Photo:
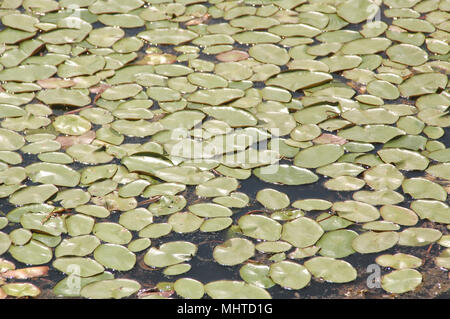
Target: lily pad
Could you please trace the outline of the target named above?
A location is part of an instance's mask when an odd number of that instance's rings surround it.
[[[381,284],[383,289],[389,292],[394,293],[399,293],[397,294],[403,293],[414,290],[417,286],[421,284],[422,280],[422,275],[417,270],[411,269],[403,269],[401,270],[396,270],[382,277]]]
[[[332,258],[328,257],[315,257],[305,262],[305,266],[312,275],[317,278],[322,279],[328,282],[337,283],[343,283],[350,282],[356,279],[357,275],[356,269],[349,263],[345,261]]]
[[[421,246],[425,246],[437,241],[441,238],[442,234],[439,230],[430,228],[416,227],[411,227],[404,230],[400,233],[399,245],[406,246],[411,246],[415,247],[416,246],[420,247]]]
[[[94,259],[107,268],[120,271],[126,271],[131,270],[134,266],[136,262],[136,256],[126,248],[120,245],[112,244],[104,244],[97,247],[94,252]]]
[[[174,284],[174,289],[177,294],[186,299],[199,299],[203,297],[204,293],[205,293],[204,288],[202,283],[194,279],[190,278],[179,278]]]
[[[386,250],[396,245],[399,240],[399,234],[395,232],[381,232],[379,233],[370,231],[365,233],[361,234],[353,240],[353,249],[358,252],[364,254],[370,253],[374,253]]]
[[[9,248],[9,252],[13,258],[20,262],[31,265],[39,265],[48,263],[52,259],[53,255],[52,251],[50,248],[39,242],[34,240],[32,240],[25,245],[21,246],[12,246]]]
[[[294,165],[301,167],[310,168],[315,168],[329,164],[335,162],[338,158],[344,154],[344,150],[341,146],[333,144],[325,144],[323,145],[316,145],[308,148],[301,151],[295,156],[294,161]]]
[[[270,270],[269,266],[264,265],[254,264],[248,263],[240,268],[239,274],[243,280],[250,284],[264,288],[270,288],[276,284],[269,278],[269,270]]]
[[[253,256],[255,252],[255,247],[253,243],[246,239],[238,238],[233,238],[228,240],[222,244],[215,247],[213,251],[213,257],[218,263],[222,265],[231,266],[239,264],[245,261]]]
[[[259,191],[256,196],[257,201],[258,201],[264,206],[269,209],[273,210],[286,208],[289,204],[290,202],[288,196],[285,194],[273,189],[266,189]]]
[[[350,230],[336,230],[334,231],[326,232],[316,244],[317,246],[321,248],[319,252],[322,256],[336,258],[342,258],[352,254],[355,252],[352,246],[353,239],[359,235],[355,232]]]
[[[88,284],[82,288],[80,292],[81,296],[86,298],[97,299],[119,299],[127,297],[137,292],[141,287],[139,283],[133,280],[125,279],[111,279],[109,280],[103,280]]]
[[[41,292],[39,288],[34,285],[30,283],[9,283],[2,286],[2,289],[7,295],[15,297],[34,297],[38,296]]]
[[[408,254],[398,253],[394,255],[389,255],[389,254],[378,256],[376,259],[376,263],[384,267],[388,267],[396,269],[404,269],[417,268],[421,266],[423,262],[420,258]]]
[[[256,215],[244,215],[239,219],[238,224],[244,235],[254,238],[264,240],[275,241],[279,239],[281,235],[281,231],[282,227],[279,223],[270,218],[264,216]]]
[[[293,245],[293,246],[301,248],[310,246],[315,244],[323,234],[324,232],[321,226],[315,221],[309,218],[304,217],[300,217],[296,219],[283,224],[281,239],[286,241]]]
[[[240,281],[219,280],[219,281],[210,282],[204,286],[206,292],[211,298],[216,299],[246,299],[250,298],[255,299],[271,299],[270,294],[264,289],[260,287]]]
[[[309,283],[311,279],[311,275],[307,269],[303,266],[294,262],[290,261],[281,261],[271,265],[269,274],[272,280],[277,284],[285,288],[292,289],[302,289]]]

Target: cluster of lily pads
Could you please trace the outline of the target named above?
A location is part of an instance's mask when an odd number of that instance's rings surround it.
[[[30,279],[47,275],[50,267],[66,275],[52,290],[53,296],[97,298],[162,298],[166,297],[199,298],[271,298],[270,288],[276,286],[300,291],[315,279],[337,284],[349,283],[364,275],[345,258],[354,254],[366,254],[387,271],[380,280],[386,293],[398,294],[416,290],[424,280],[419,270],[425,261],[413,254],[393,251],[412,246],[424,251],[438,245],[439,253],[433,263],[445,273],[450,267],[449,205],[450,151],[445,144],[445,129],[450,126],[448,83],[449,64],[450,0],[78,0],[3,0],[0,4],[0,210],[0,297],[36,297],[42,292]],[[191,239],[198,233],[208,233],[222,242],[211,241],[212,262],[236,270],[237,277],[208,282],[189,276],[200,242]],[[336,193],[336,200],[305,197],[301,187],[307,183]],[[151,283],[129,276],[137,267],[161,273],[167,280]],[[262,185],[256,196],[240,186],[241,181],[254,178]],[[279,190],[279,186],[298,190],[296,199]],[[189,236],[189,240],[172,240],[173,233]]]

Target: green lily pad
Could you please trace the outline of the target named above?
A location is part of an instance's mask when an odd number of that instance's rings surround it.
[[[380,208],[380,213],[384,220],[393,222],[401,225],[408,226],[413,226],[417,224],[419,217],[411,210],[400,206],[392,205],[385,205]]]
[[[100,244],[100,240],[94,236],[90,235],[81,236],[73,237],[69,239],[64,239],[58,246],[55,250],[55,257],[60,258],[58,257],[71,256],[78,256],[83,257],[88,255],[92,253]]]
[[[244,215],[239,219],[238,224],[244,235],[254,238],[264,240],[275,241],[279,239],[281,235],[282,226],[277,222],[270,218],[264,216],[258,215]]]
[[[104,27],[102,28],[98,28],[91,31],[86,39],[86,41],[95,46],[100,47],[110,47],[116,42],[122,38],[126,34],[123,30],[119,28],[109,27]]]
[[[438,201],[430,200],[419,200],[411,202],[411,209],[422,219],[427,219],[434,222],[439,223],[450,224],[449,214],[450,208],[444,203]]]
[[[9,235],[2,232],[0,232],[0,253],[2,254],[8,251],[9,248],[11,244],[11,240]]]
[[[91,102],[91,100],[87,94],[80,90],[59,88],[55,89],[42,90],[38,93],[36,97],[41,101],[46,104],[53,105],[59,105],[57,104],[66,105],[80,107],[85,106]],[[72,116],[68,118],[73,118]]]
[[[413,198],[418,199],[433,199],[441,201],[445,201],[447,198],[447,193],[443,187],[438,184],[431,181],[427,179],[418,177],[420,178],[412,178],[404,180],[402,184],[402,188],[404,193],[410,194]]]
[[[209,218],[203,221],[202,225],[200,227],[200,231],[205,232],[214,232],[223,230],[229,227],[233,222],[234,221],[230,218],[226,217],[219,217],[215,218]]]
[[[15,297],[34,297],[38,296],[41,292],[39,288],[34,285],[30,283],[8,283],[4,285],[3,284],[2,289],[7,295]]]
[[[236,179],[228,177],[217,177],[219,178],[212,179],[204,183],[200,184],[196,187],[196,192],[197,196],[204,197],[212,197],[223,196],[227,195],[238,187],[238,183]]]
[[[290,201],[287,195],[276,190],[272,189],[266,189],[259,191],[256,196],[257,201],[258,201],[265,207],[272,210],[282,209],[287,207],[289,205]]]
[[[350,230],[337,230],[326,232],[316,244],[317,246],[321,248],[319,252],[322,256],[336,258],[342,258],[350,255],[355,252],[352,246],[353,240],[359,235],[355,232]]]
[[[128,98],[137,95],[142,89],[139,85],[135,84],[123,84],[115,86],[106,89],[101,95],[102,98],[106,100],[119,100]]]
[[[303,266],[294,262],[290,261],[281,261],[271,265],[269,274],[272,280],[277,284],[285,288],[292,289],[302,289],[309,283],[311,279],[311,275],[307,269]]]
[[[132,238],[131,232],[121,225],[116,223],[108,222],[103,222],[101,223],[96,223],[93,230],[93,234],[103,241],[114,244],[126,244],[130,242]]]
[[[189,242],[179,241],[169,242],[161,245],[159,249],[153,247],[149,249],[144,257],[144,262],[151,267],[164,267],[181,263],[190,260],[191,256],[195,255],[197,251],[197,247],[193,244]]]
[[[370,82],[367,86],[367,92],[371,94],[379,97],[384,99],[393,100],[397,99],[400,95],[400,93],[397,87],[391,83],[388,82],[383,80],[375,80]]]
[[[337,283],[343,283],[350,282],[356,279],[357,275],[356,269],[349,263],[345,261],[332,258],[328,257],[315,257],[305,262],[305,266],[312,275],[317,278],[322,279],[328,282]]]
[[[423,74],[418,74],[411,77],[406,80],[398,87],[401,95],[405,97],[411,97],[418,96],[431,93],[434,93],[440,88],[444,89],[447,84],[448,80],[444,74],[436,73],[425,73]]]
[[[312,87],[331,81],[332,79],[331,75],[322,72],[300,71],[293,71],[280,74],[270,79],[266,83],[266,85],[272,85],[281,87],[291,91],[298,91],[296,90]]]
[[[373,18],[380,8],[375,4],[369,0],[364,0],[362,1],[345,1],[340,4],[337,8],[337,14],[342,18],[351,23],[357,24],[366,20]]]
[[[81,214],[77,214],[72,216],[71,216],[66,219],[66,223],[67,231],[70,236],[77,236],[90,234],[94,226],[95,221],[92,217]]]
[[[301,167],[310,168],[315,168],[329,164],[335,161],[344,154],[344,150],[341,146],[333,144],[325,144],[321,145],[316,145],[308,148],[301,151],[295,156],[294,161],[294,165]]]
[[[194,279],[190,278],[179,278],[174,284],[174,289],[177,294],[186,299],[198,299],[202,298],[205,292],[204,287],[202,283]]]
[[[264,289],[260,287],[240,281],[219,280],[219,281],[210,282],[204,286],[206,292],[211,298],[216,299],[246,299],[250,298],[255,299],[271,299],[270,294]]]
[[[129,230],[138,231],[142,229],[153,222],[153,214],[144,208],[137,208],[132,210],[125,212],[120,215],[119,222],[120,224]]]
[[[288,165],[283,164],[279,165],[276,165],[259,168],[255,168],[253,172],[259,178],[264,181],[272,183],[279,183],[289,185],[297,185],[310,184],[315,182],[318,180],[318,176],[312,172],[307,169]]]
[[[94,259],[107,268],[120,271],[126,271],[131,270],[134,266],[136,262],[136,258],[135,254],[131,252],[126,248],[120,245],[112,244],[104,244],[97,247],[94,252]]]
[[[144,31],[138,34],[138,37],[157,45],[160,44],[164,44],[179,45],[183,43],[188,42],[198,37],[198,34],[192,31],[177,28],[171,29],[160,28],[162,29],[159,29]]]
[[[48,263],[52,258],[53,254],[51,249],[45,245],[35,240],[31,240],[30,242],[25,245],[21,246],[12,246],[9,248],[9,252],[14,259],[18,261],[26,264],[35,265],[39,265]]]
[[[420,48],[416,46],[408,44],[400,44],[389,47],[386,51],[387,54],[392,61],[412,66],[417,66],[422,64],[426,62],[428,58],[428,54]]]
[[[168,222],[172,227],[173,230],[178,233],[188,233],[193,232],[200,228],[203,222],[203,218],[200,218],[196,215],[190,212],[178,212],[173,214],[169,216]]]
[[[269,270],[270,270],[269,266],[265,265],[254,264],[248,263],[240,268],[239,274],[243,280],[250,284],[263,288],[270,288],[276,284],[270,279],[269,274]]]
[[[284,49],[272,44],[257,44],[249,49],[249,55],[259,61],[263,63],[269,63],[277,65],[283,65],[288,62],[290,58],[285,49]]]
[[[373,189],[378,190],[389,189],[394,190],[398,188],[403,183],[404,177],[393,165],[389,164],[380,164],[369,169],[364,172],[364,179],[369,186]]]
[[[90,283],[103,280],[109,280],[114,278],[114,275],[109,272],[104,272],[98,275],[93,276],[85,278],[79,276],[74,272],[66,277],[55,285],[53,289],[54,294],[59,296],[70,297],[79,297],[81,288],[85,286]],[[79,286],[73,283],[78,283],[79,281]]]
[[[292,206],[299,209],[306,211],[321,210],[326,210],[330,208],[331,208],[332,204],[331,202],[321,199],[305,199],[303,200],[298,200],[292,203]]]
[[[186,206],[186,200],[183,196],[179,195],[175,196],[176,195],[165,195],[160,197],[158,201],[149,205],[148,210],[155,216],[169,215],[173,213],[178,212]]]
[[[376,263],[384,267],[388,267],[393,268],[398,270],[401,269],[405,269],[416,268],[420,267],[423,263],[421,259],[415,256],[407,254],[399,253],[394,254],[396,255],[389,255],[389,254],[378,256],[376,259]]]
[[[426,169],[429,163],[429,160],[420,154],[416,152],[403,149],[394,148],[392,149],[383,149],[377,152],[378,154],[383,161],[387,163],[393,163],[398,169],[407,171],[416,170],[422,170]]]
[[[356,201],[349,200],[341,202],[335,202],[332,207],[332,210],[337,212],[339,216],[354,222],[368,222],[376,220],[380,217],[380,214],[376,208],[372,205]]]
[[[151,244],[151,240],[147,238],[138,238],[140,239],[136,239],[130,242],[127,247],[129,251],[134,252],[132,253],[140,252],[149,248]]]
[[[127,279],[112,279],[110,280],[103,280],[91,283],[83,287],[80,292],[81,296],[92,299],[119,299],[127,297],[137,292],[142,286],[136,281]]]
[[[139,235],[140,237],[149,238],[157,238],[162,237],[168,234],[172,231],[172,225],[168,223],[154,223],[144,227],[140,232],[139,230]]]
[[[22,228],[18,228],[10,232],[9,235],[12,244],[17,246],[21,246],[24,245],[29,242],[32,237],[32,234],[30,230]],[[9,243],[7,242],[9,241],[5,240],[5,244]]]
[[[411,269],[404,269],[400,270],[396,270],[382,277],[381,284],[383,289],[391,293],[399,293],[397,294],[403,293],[414,290],[417,286],[421,284],[422,280],[422,275],[417,270]]]
[[[35,164],[28,165],[25,170],[30,179],[34,182],[46,184],[51,184],[60,186],[73,187],[78,185],[80,178],[80,174],[72,169],[64,165],[59,164],[43,163],[33,163]]]
[[[391,40],[385,38],[375,37],[374,38],[364,39],[357,39],[347,43],[345,43],[341,50],[342,53],[347,54],[353,54],[357,55],[368,54],[374,54],[379,52],[384,51],[391,45]]]
[[[37,203],[43,203],[57,192],[58,188],[51,184],[45,184],[37,186],[31,186],[24,188],[20,189],[14,193],[9,197],[9,202],[16,205],[21,205]]]
[[[365,254],[370,253],[374,253],[386,250],[396,245],[399,240],[399,234],[395,232],[381,232],[379,233],[370,231],[359,235],[359,236],[354,239],[352,245],[354,250],[360,253]]]
[[[57,70],[56,67],[49,65],[24,65],[5,69],[0,71],[0,81],[11,81],[30,82],[34,82],[34,81],[46,79],[50,77],[55,74]]]
[[[323,234],[324,232],[321,226],[315,221],[309,218],[304,217],[300,217],[292,221],[286,222],[283,226],[282,230],[281,239],[286,241],[293,245],[293,246],[301,248],[310,246],[315,244]]]
[[[231,266],[239,264],[243,262],[252,257],[255,253],[255,247],[253,243],[246,239],[238,238],[233,238],[226,241],[222,244],[215,247],[213,251],[213,256],[216,262],[222,265]]]
[[[0,128],[0,150],[3,151],[12,151],[20,149],[25,143],[25,141],[23,137],[19,134],[10,130]]]
[[[366,183],[362,180],[351,176],[341,176],[331,179],[324,183],[324,186],[328,189],[336,191],[353,191],[361,189],[365,184]]]
[[[445,249],[437,258],[436,256],[435,263],[436,265],[442,268],[449,269],[450,267],[450,251],[449,249]]]
[[[232,215],[232,211],[228,208],[221,205],[210,203],[200,203],[198,204],[194,204],[189,206],[188,208],[191,212],[200,217],[206,217],[210,218],[219,217],[228,217]]]

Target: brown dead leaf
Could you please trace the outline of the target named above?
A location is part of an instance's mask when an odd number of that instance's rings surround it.
[[[0,274],[1,278],[13,279],[11,278],[18,279],[26,279],[45,276],[48,274],[49,267],[47,266],[39,266],[37,267],[32,267],[20,269],[13,270],[9,270]]]
[[[347,81],[349,82],[345,83],[354,89],[360,94],[365,94],[366,92],[366,86],[358,82],[352,81]]]
[[[225,52],[216,55],[217,60],[221,61],[222,62],[236,62],[248,59],[249,55],[247,52],[239,50],[233,50]]]
[[[75,83],[73,80],[69,80],[58,78],[47,78],[49,79],[38,80],[37,82],[38,86],[39,84],[42,88],[47,89],[66,88],[75,85]]]
[[[97,134],[93,131],[89,131],[79,136],[57,136],[56,141],[60,143],[62,148],[62,149],[66,149],[75,144],[89,144],[95,139],[96,135]]]
[[[103,93],[106,89],[111,87],[111,85],[103,83],[102,83],[89,88],[90,93],[99,94]]]
[[[4,299],[8,296],[7,295],[1,287],[0,288],[0,299]]]
[[[111,87],[111,85],[103,83],[102,83],[95,86],[89,88],[90,93],[96,94],[96,96],[94,98],[94,103],[98,100],[103,92],[107,89]]]
[[[208,22],[210,20],[211,16],[211,15],[207,13],[203,15],[203,16],[195,18],[190,20],[185,23],[186,26],[191,26],[195,25],[204,24]]]
[[[348,142],[347,140],[341,137],[337,136],[333,134],[325,133],[323,133],[318,137],[312,140],[316,144],[333,144],[342,145]]]
[[[149,289],[145,290],[138,292],[138,297],[141,298],[149,296],[156,295],[160,296],[164,298],[168,298],[173,295],[174,291],[173,290],[163,291],[151,291],[154,289]]]

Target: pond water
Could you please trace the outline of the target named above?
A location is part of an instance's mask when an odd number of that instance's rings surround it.
[[[449,161],[450,123],[448,85],[449,61],[448,30],[449,1],[440,0],[347,0],[164,1],[74,0],[5,0],[0,6],[0,123],[0,297],[67,298],[200,298],[240,297],[249,298],[449,298]],[[216,231],[205,231],[205,221],[225,225]],[[128,245],[147,238],[151,244],[135,250]],[[272,252],[263,252],[261,244],[276,241]],[[36,275],[13,271],[38,266]],[[267,172],[263,170],[280,164],[283,169]],[[321,200],[307,204],[299,200]],[[180,272],[167,276],[167,270]],[[233,136],[223,143],[222,136]]]

